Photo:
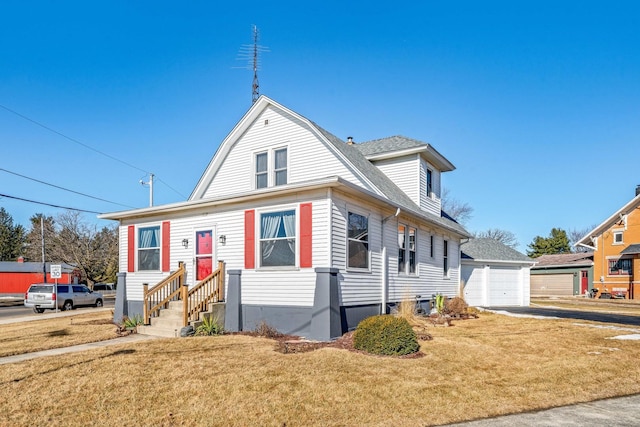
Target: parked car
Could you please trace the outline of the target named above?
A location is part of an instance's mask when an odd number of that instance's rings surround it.
[[[100,291],[106,293],[111,293],[115,292],[116,288],[114,284],[112,283],[95,283],[93,286],[93,291]]]
[[[56,284],[41,283],[39,284],[32,284],[25,295],[24,306],[33,308],[36,313],[43,313],[45,309],[52,309],[70,310],[78,306],[88,306],[103,307],[103,295],[99,292],[93,292],[86,285],[66,284]]]

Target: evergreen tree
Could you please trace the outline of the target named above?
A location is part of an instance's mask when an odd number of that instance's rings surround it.
[[[4,208],[0,207],[0,261],[15,261],[23,252],[26,241],[25,229],[20,225],[14,225],[13,219],[9,213]]]
[[[528,246],[530,250],[526,252],[529,257],[536,258],[542,255],[551,254],[558,254],[571,253],[571,249],[567,232],[559,228],[552,228],[550,235],[547,237],[536,236],[532,242]]]

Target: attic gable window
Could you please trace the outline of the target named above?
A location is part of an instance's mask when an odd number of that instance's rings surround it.
[[[286,147],[268,151],[262,152],[255,154],[255,189],[265,188],[272,186],[286,185],[288,182],[288,151]]]
[[[617,231],[613,233],[613,244],[615,245],[619,245],[623,244],[623,232],[621,231]]]
[[[268,152],[257,153],[255,158],[256,172],[256,189],[265,188],[268,186]]]
[[[274,180],[276,186],[281,185],[287,184],[287,148],[275,150],[274,161]]]

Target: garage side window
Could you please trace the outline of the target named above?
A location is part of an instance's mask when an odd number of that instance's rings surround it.
[[[347,268],[368,269],[369,267],[369,255],[368,232],[368,217],[352,212],[348,212],[348,243]]]
[[[138,271],[160,270],[160,226],[153,226],[151,227],[140,227],[138,230]]]

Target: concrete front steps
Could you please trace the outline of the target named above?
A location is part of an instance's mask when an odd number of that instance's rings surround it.
[[[136,328],[138,334],[162,337],[179,337],[183,319],[182,315],[183,301],[170,301],[167,309],[161,309],[158,317],[153,317],[150,319],[151,325],[140,325]],[[210,311],[201,312],[199,316],[201,320],[206,317],[214,316],[219,319],[224,323],[225,303],[212,303],[210,306]],[[203,321],[200,320],[192,322],[191,323],[195,330]]]

